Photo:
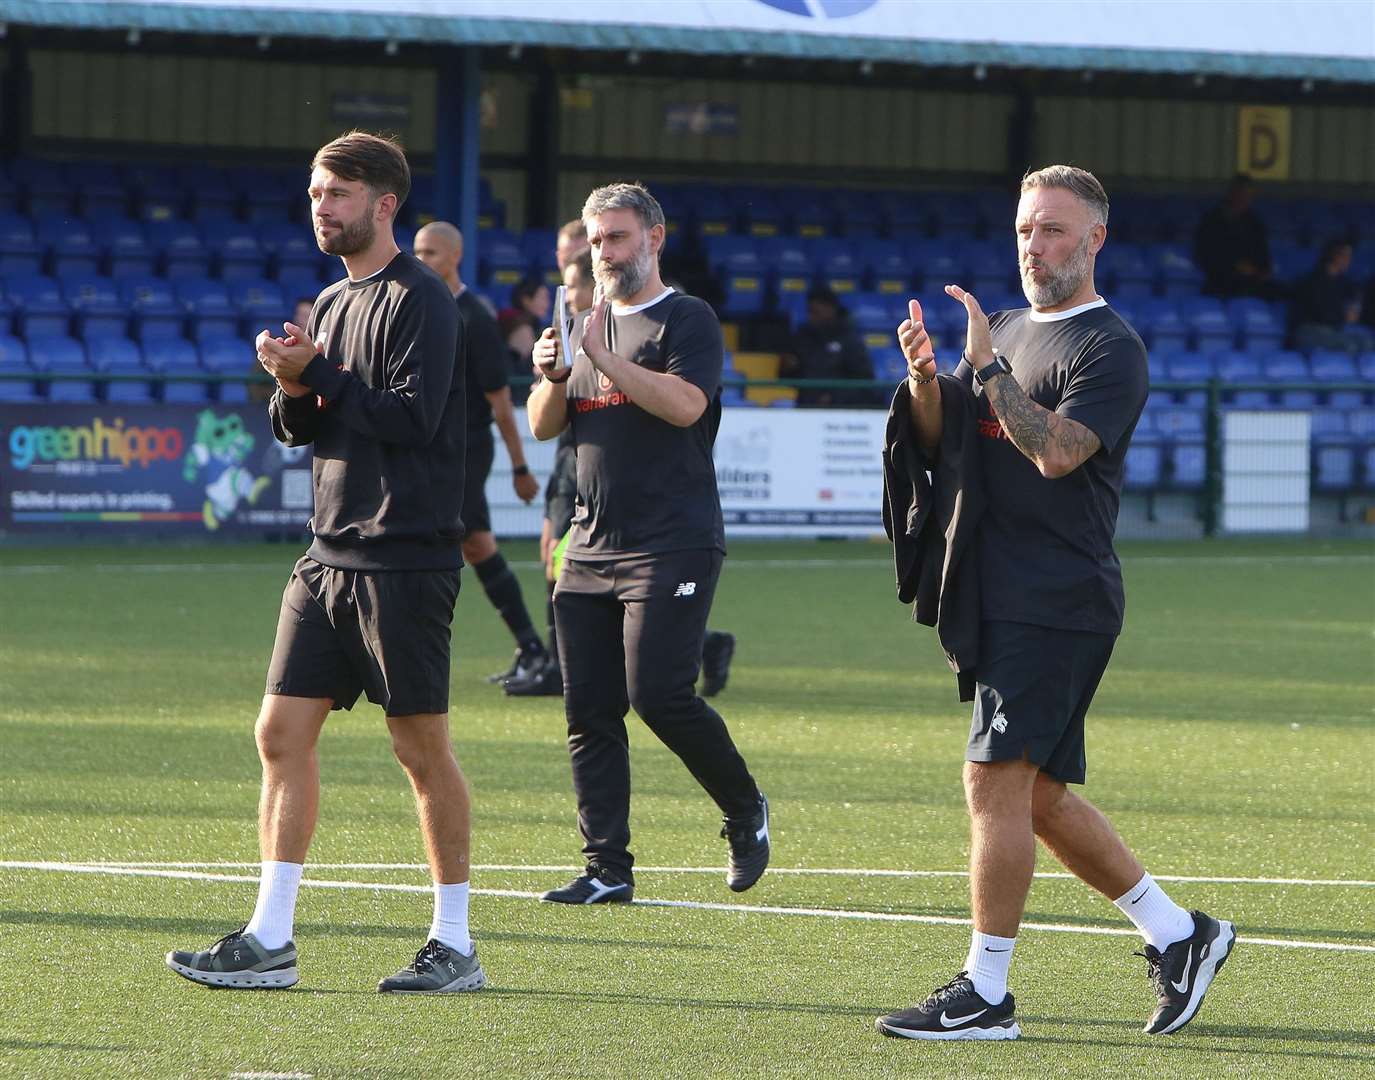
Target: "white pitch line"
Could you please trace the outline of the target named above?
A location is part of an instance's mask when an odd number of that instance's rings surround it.
[[[908,923],[950,926],[972,926],[972,919],[967,918],[824,908],[737,904],[696,901],[639,898],[631,902],[633,906],[689,909],[747,914],[814,917],[862,921]],[[237,883],[258,883],[257,875],[212,874],[198,871],[39,861],[2,861],[0,869],[9,869]],[[432,886],[394,883],[342,881],[303,878],[301,884],[306,887],[365,891],[432,894]],[[1375,953],[1375,945],[1305,940],[1239,937],[1240,942],[1284,948],[1344,952]],[[1136,930],[1048,923],[1023,923],[1024,929],[1101,936],[1136,937]],[[538,900],[542,894],[532,891],[480,888],[471,890],[473,896]]]
[[[890,878],[903,879],[939,878],[967,878],[966,870],[920,870],[902,869],[772,867],[767,871],[774,875]],[[1187,883],[1375,888],[1375,880],[1172,875],[1156,874],[1154,880]],[[183,869],[207,868],[230,869],[260,867],[259,862],[189,861],[164,862],[91,860],[79,864],[86,866]],[[415,863],[341,862],[310,862],[310,868],[320,870],[427,871],[427,865]],[[576,873],[583,869],[581,865],[539,864],[473,864],[473,871]],[[680,866],[636,866],[636,873],[723,874],[722,867]],[[1078,880],[1068,872],[1037,872],[1034,878],[1050,880]]]
[[[251,562],[220,562],[216,563],[22,564],[0,565],[0,576],[13,575],[93,572],[98,573],[191,573],[260,571],[275,574],[286,573],[287,564]],[[1315,565],[1348,565],[1375,561],[1375,554],[1353,552],[1339,555],[1240,555],[1122,556],[1122,562],[1133,565],[1196,566],[1292,564]],[[872,570],[893,568],[890,558],[825,558],[757,559],[738,557],[728,561],[729,569],[837,569],[852,568]],[[532,560],[511,560],[508,565],[519,570],[541,569],[543,564]]]

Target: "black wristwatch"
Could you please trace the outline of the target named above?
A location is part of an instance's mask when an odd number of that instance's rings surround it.
[[[525,464],[514,466],[512,471],[514,476],[519,477],[529,475],[530,471],[529,467]]]
[[[974,369],[974,374],[980,384],[984,385],[999,374],[1012,374],[1012,367],[1004,355],[995,353],[993,361],[983,367]]]

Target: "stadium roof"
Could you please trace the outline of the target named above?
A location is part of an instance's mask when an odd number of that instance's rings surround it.
[[[1032,7],[1020,0],[981,0],[957,4],[944,0],[593,0],[580,4],[561,0],[207,0],[0,0],[0,20],[47,27],[499,46],[511,45],[862,61],[950,67],[970,65],[1304,79],[1375,83],[1375,4],[1367,0],[1241,0],[1229,3],[1201,3],[1196,0],[1041,0]]]

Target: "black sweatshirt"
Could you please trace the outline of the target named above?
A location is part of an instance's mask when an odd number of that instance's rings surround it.
[[[361,281],[342,280],[321,292],[308,326],[313,341],[324,341],[323,352],[310,361],[300,380],[314,393],[294,399],[277,390],[268,408],[276,438],[292,447],[313,443],[314,539],[307,555],[326,566],[363,571],[460,568],[463,529],[460,517],[465,465],[465,379],[460,319],[452,296],[443,280],[408,253],[399,253],[381,272]]]

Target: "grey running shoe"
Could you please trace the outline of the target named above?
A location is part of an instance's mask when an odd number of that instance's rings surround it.
[[[379,993],[418,994],[452,993],[478,990],[486,985],[486,977],[481,967],[475,946],[471,955],[465,956],[430,938],[416,955],[412,963],[395,974],[380,981],[378,987]]]
[[[1215,919],[1199,911],[1191,911],[1195,929],[1191,936],[1170,945],[1161,953],[1148,944],[1142,954],[1147,960],[1149,978],[1157,994],[1158,1006],[1143,1030],[1147,1034],[1167,1034],[1181,1029],[1195,1016],[1211,983],[1230,954],[1235,941],[1235,931],[1232,923]]]
[[[538,674],[546,664],[552,659],[541,643],[516,649],[510,666],[506,670],[488,675],[487,682],[495,684],[502,684],[509,680],[526,680]]]
[[[190,980],[210,987],[240,989],[283,989],[298,983],[297,952],[293,941],[289,941],[280,949],[268,949],[252,934],[246,933],[242,927],[222,938],[204,951],[192,952],[173,950],[166,954],[165,962],[170,969]]]
[[[729,888],[736,892],[746,891],[756,883],[764,872],[770,859],[769,814],[768,800],[760,793],[758,811],[751,818],[741,821],[726,819],[720,834],[730,844],[726,879]]]

